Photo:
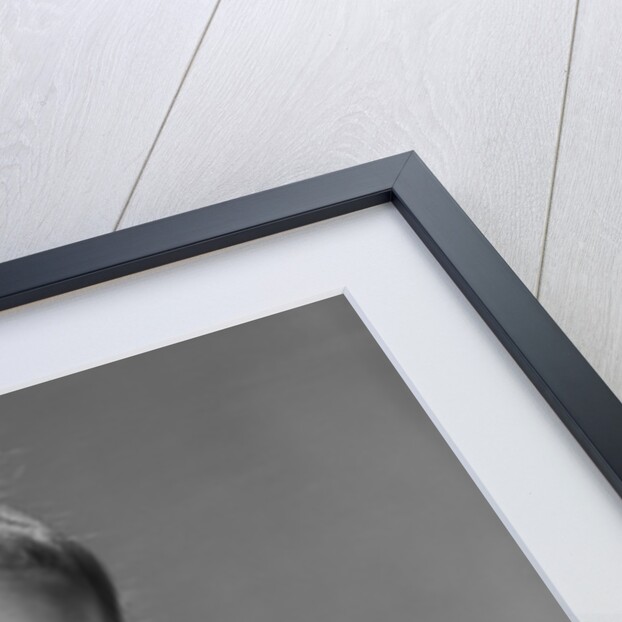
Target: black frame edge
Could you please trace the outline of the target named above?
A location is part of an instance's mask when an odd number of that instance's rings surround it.
[[[5,262],[0,264],[0,311],[197,255],[390,201],[393,183],[411,153],[407,152],[371,162],[212,205]]]
[[[390,201],[409,224],[621,497],[622,487],[622,404],[418,156],[411,151],[140,225],[9,261],[0,264],[0,311],[176,261]]]
[[[622,404],[552,318],[417,155],[413,152],[397,179],[393,189],[393,203],[416,233],[579,443],[616,491],[622,498]]]

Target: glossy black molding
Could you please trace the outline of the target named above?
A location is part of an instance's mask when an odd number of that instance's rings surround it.
[[[622,497],[622,404],[468,217],[414,152],[409,152],[104,235],[0,264],[0,310],[6,309],[300,226],[391,201],[543,396],[618,493]]]

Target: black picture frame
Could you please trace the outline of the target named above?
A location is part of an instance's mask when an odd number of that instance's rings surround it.
[[[0,311],[176,261],[384,203],[391,202],[430,251],[621,497],[622,491],[622,404],[619,400],[423,162],[411,151],[184,213],[5,262],[0,265]]]

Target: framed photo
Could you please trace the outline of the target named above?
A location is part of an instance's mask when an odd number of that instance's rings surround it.
[[[410,152],[0,264],[0,410],[4,497],[88,536],[121,579],[134,609],[156,621],[210,615],[217,620],[522,620],[529,619],[610,622],[622,616],[619,582],[622,546],[622,405],[423,163]]]

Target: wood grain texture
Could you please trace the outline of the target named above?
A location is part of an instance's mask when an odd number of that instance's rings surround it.
[[[622,103],[622,48],[620,44],[622,29],[622,5],[614,0],[604,0],[599,2],[582,2],[579,10],[566,107],[544,264],[540,297],[543,304],[616,394],[622,399],[622,126],[620,122]]]
[[[178,4],[159,0],[129,0],[125,2],[7,0],[0,3],[0,261],[27,254],[112,230],[119,216],[211,14],[215,0],[184,0]]]
[[[574,11],[573,0],[546,2],[364,0],[304,2],[223,0],[121,223],[124,227],[414,148],[529,286],[533,288],[537,278]]]

